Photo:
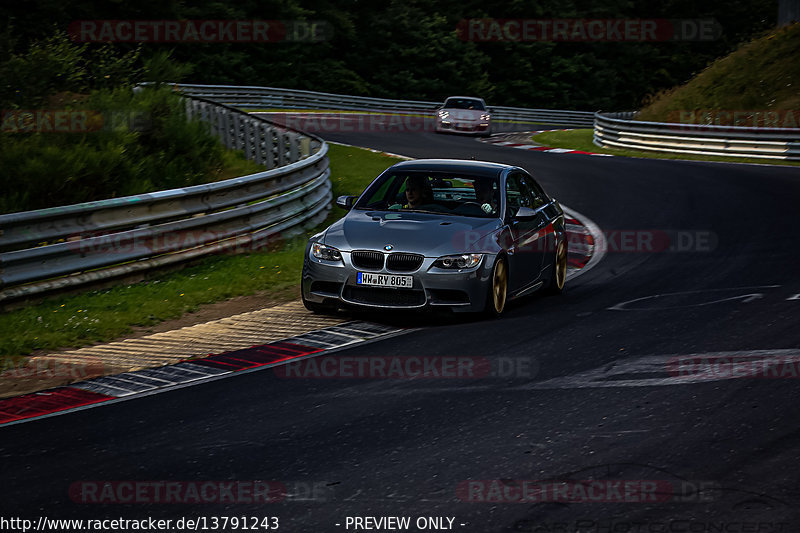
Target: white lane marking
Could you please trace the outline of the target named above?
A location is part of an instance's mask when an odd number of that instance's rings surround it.
[[[512,388],[512,390],[533,390],[595,388],[668,386],[702,383],[735,379],[742,379],[759,375],[752,372],[754,368],[767,369],[776,365],[789,363],[796,365],[800,360],[800,349],[777,349],[775,350],[762,350],[715,352],[681,355],[670,355],[648,356],[618,361],[575,374],[532,383],[523,386]],[[709,371],[705,369],[694,373],[692,368],[682,368],[679,361],[705,359],[713,361]],[[723,358],[736,359],[720,371],[714,371],[713,362]],[[644,377],[656,374],[658,377]]]
[[[764,297],[764,293],[751,293],[716,299],[699,303],[690,303],[673,306],[659,306],[649,307],[627,308],[631,304],[647,300],[655,300],[671,296],[690,295],[696,294],[713,293],[728,291],[740,291],[756,289],[768,289],[781,287],[778,285],[765,285],[763,286],[737,287],[731,288],[708,289],[651,295],[622,302],[606,309],[620,311],[648,311],[678,309],[692,307],[699,307],[728,301],[741,300],[741,303],[748,303]]]
[[[204,374],[200,377],[176,383],[172,385],[149,390],[138,394],[115,397],[96,403],[70,408],[33,417],[20,419],[0,424],[0,431],[7,427],[43,419],[110,405],[125,401],[135,400],[149,396],[170,392],[180,389],[191,387],[231,377],[260,371],[273,370],[277,367],[303,360],[325,355],[329,355],[350,347],[351,343],[344,345],[264,365],[236,371],[223,371],[217,374]],[[422,328],[410,328],[408,329],[392,330],[364,340],[359,343],[365,345],[418,331]],[[177,363],[185,369],[187,365],[198,366],[191,363]],[[66,388],[78,388],[80,384],[67,385]],[[161,369],[144,369],[142,372],[148,372]],[[161,368],[168,368],[172,365]]]
[[[494,145],[527,150],[534,150],[546,153],[579,153],[582,155],[587,155],[605,157],[615,157],[611,154],[584,152],[572,149],[556,148],[552,148],[536,144],[530,142],[520,143],[512,141],[506,141],[501,137],[497,139],[476,139],[477,141]],[[557,131],[571,131],[571,129],[560,129],[558,130],[545,130],[521,132],[512,132],[516,135],[527,135],[531,136],[536,134]],[[508,134],[497,134],[503,136]]]
[[[800,300],[800,293],[793,295],[785,300],[788,300],[786,301],[796,300]]]

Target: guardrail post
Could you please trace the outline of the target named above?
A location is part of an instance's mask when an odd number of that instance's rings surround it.
[[[224,109],[220,111],[221,135],[221,139],[223,143],[227,148],[231,148],[233,144],[231,136],[231,132],[230,117],[228,112]]]
[[[289,143],[289,161],[293,163],[299,160],[299,156],[298,135],[292,132],[287,132]]]
[[[254,160],[253,142],[252,135],[252,120],[248,119],[243,119],[243,147],[245,158],[249,160]]]
[[[204,122],[210,122],[209,119],[209,106],[204,102],[200,102],[198,107],[200,111],[199,116],[200,120]],[[196,115],[196,110],[195,113]]]
[[[266,165],[268,169],[274,168],[276,167],[275,140],[275,131],[273,127],[263,125],[264,141],[264,152],[266,156]]]
[[[303,159],[311,155],[311,138],[304,136],[300,136],[300,158]]]
[[[277,165],[278,166],[282,166],[287,164],[286,151],[287,153],[287,144],[288,146],[285,130],[279,129],[276,132]]]
[[[257,164],[261,165],[265,165],[265,147],[263,137],[264,139],[264,130],[261,124],[255,121],[253,124],[254,159]]]
[[[239,119],[238,115],[232,114],[228,111],[226,111],[227,116],[229,121],[231,149],[235,150],[239,149]]]
[[[220,116],[220,111],[217,107],[212,107],[210,111],[209,121],[211,128],[212,133],[220,139],[220,141],[224,143],[222,136],[222,130]]]

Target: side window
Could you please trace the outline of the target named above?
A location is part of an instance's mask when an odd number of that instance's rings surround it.
[[[546,195],[541,187],[537,184],[533,178],[527,175],[523,175],[522,180],[526,183],[530,190],[532,195],[533,200],[532,207],[535,209],[540,207],[544,205],[549,201]]]
[[[524,176],[518,172],[509,175],[506,182],[507,210],[507,214],[512,217],[515,216],[520,207],[528,207],[534,209],[536,208],[534,195]]]

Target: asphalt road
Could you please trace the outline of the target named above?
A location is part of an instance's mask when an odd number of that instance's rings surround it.
[[[404,335],[338,352],[335,357],[411,356],[476,358],[489,361],[496,374],[468,379],[285,379],[265,370],[103,407],[0,429],[1,516],[64,518],[278,516],[281,532],[394,531],[388,528],[356,529],[347,517],[395,517],[452,517],[452,530],[470,532],[551,531],[800,531],[800,429],[800,388],[796,372],[800,355],[800,238],[800,168],[548,154],[498,147],[457,136],[375,131],[325,134],[327,139],[418,157],[476,158],[525,166],[561,202],[593,219],[609,238],[609,253],[597,267],[572,281],[564,297],[532,297],[512,306],[503,320],[489,321],[412,316],[386,319],[422,328]],[[282,483],[290,493],[279,503],[82,503],[73,483],[94,480],[182,481],[269,480]],[[701,353],[709,357],[735,351],[739,366],[675,366],[675,357]],[[777,360],[779,370],[757,378],[746,374]],[[538,491],[518,492],[522,480],[539,480]]]

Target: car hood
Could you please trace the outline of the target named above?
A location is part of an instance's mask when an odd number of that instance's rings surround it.
[[[445,109],[449,114],[449,118],[454,120],[469,121],[476,121],[480,120],[480,116],[488,112],[486,111],[475,110],[455,109]]]
[[[384,250],[386,245],[392,245],[392,252],[406,252],[423,254],[427,257],[438,257],[443,255],[468,252],[496,252],[494,239],[484,238],[501,227],[499,219],[488,219],[407,212],[365,211],[350,211],[347,216],[332,225],[326,230],[323,243],[344,251],[357,250]]]

